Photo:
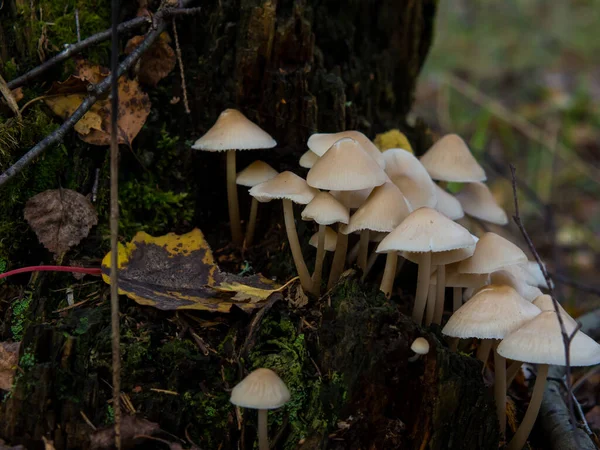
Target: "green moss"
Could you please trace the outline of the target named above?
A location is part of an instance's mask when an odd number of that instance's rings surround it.
[[[12,316],[11,331],[14,341],[21,341],[25,327],[27,319],[27,312],[31,303],[32,299],[32,292],[27,291],[21,299],[15,301],[12,306]]]

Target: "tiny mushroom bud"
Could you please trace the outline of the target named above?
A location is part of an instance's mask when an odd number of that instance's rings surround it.
[[[278,409],[290,400],[290,393],[284,382],[272,370],[264,368],[259,368],[251,373],[235,386],[231,393],[230,402],[237,406],[258,410],[258,428],[259,450],[269,450],[267,413],[269,409]]]
[[[409,362],[412,362],[418,359],[421,355],[425,355],[429,352],[430,348],[429,342],[423,337],[417,337],[413,342],[411,346],[411,350],[416,354],[408,359]]]

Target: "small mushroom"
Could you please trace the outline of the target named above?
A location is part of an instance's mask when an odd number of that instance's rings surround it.
[[[417,360],[420,356],[428,353],[430,349],[430,344],[426,339],[422,337],[417,337],[413,342],[411,346],[411,350],[416,354],[408,358],[408,362],[413,362]]]
[[[241,407],[258,410],[258,437],[260,450],[269,450],[268,433],[268,410],[279,408],[290,400],[290,393],[284,382],[280,379],[276,373],[269,369],[264,368],[260,368],[252,372],[233,388],[231,395],[230,402],[235,405]]]
[[[303,154],[299,160],[299,163],[300,167],[310,169],[314,164],[320,157],[316,154],[310,150],[308,150]]]
[[[474,183],[467,183],[461,191],[455,195],[461,204],[465,213],[483,221],[499,225],[506,225],[509,221],[506,213],[497,203],[488,187],[483,183],[478,182]]]

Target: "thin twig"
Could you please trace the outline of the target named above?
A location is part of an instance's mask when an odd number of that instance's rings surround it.
[[[513,191],[515,212],[513,220],[519,229],[529,248],[539,266],[548,287],[554,308],[558,319],[565,352],[565,364],[567,395],[567,402],[571,423],[574,429],[576,426],[576,421],[573,402],[573,389],[570,375],[571,371],[570,364],[570,345],[575,335],[581,327],[580,323],[571,334],[567,334],[563,319],[560,313],[560,307],[554,289],[554,284],[551,278],[521,220],[518,201],[516,175],[516,169],[511,163],[510,168],[512,176],[512,187]]]
[[[80,43],[81,41],[80,26],[79,15],[79,11],[76,7],[75,9],[75,14],[76,28],[77,42]]]
[[[119,15],[119,0],[111,0],[112,15],[111,60],[111,117],[110,162],[110,220],[111,252],[110,285],[112,360],[113,402],[115,438],[115,445],[116,449],[121,449],[121,436],[120,379],[121,362],[120,357],[120,327],[118,281],[118,242],[119,220],[118,187],[118,161],[119,157],[118,136],[118,114],[119,110],[118,95],[118,76],[114,76],[118,72],[119,44],[118,23]]]
[[[172,24],[175,43],[176,51],[177,58],[180,71],[181,82],[183,94],[183,101],[186,114],[191,114],[188,101],[186,84],[185,79],[184,68],[182,58],[181,50],[179,42],[177,30],[175,16],[172,19]]]
[[[3,185],[22,170],[38,156],[52,145],[62,141],[63,138],[96,102],[100,96],[104,94],[109,90],[113,77],[113,72],[98,84],[89,87],[90,94],[84,100],[74,113],[57,129],[38,143],[3,173],[0,176],[0,186]],[[141,56],[155,41],[158,37],[166,28],[166,18],[170,15],[181,12],[178,10],[165,9],[157,12],[154,18],[156,27],[151,29],[146,35],[145,40],[119,64],[117,72],[118,77],[130,69]],[[192,0],[181,0],[184,5]],[[198,7],[191,10],[197,11]]]

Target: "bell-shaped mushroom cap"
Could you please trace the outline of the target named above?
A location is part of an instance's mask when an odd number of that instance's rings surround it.
[[[310,136],[307,144],[310,150],[321,157],[339,140],[345,138],[350,138],[356,141],[366,152],[370,156],[375,160],[380,167],[385,167],[385,161],[379,149],[361,132],[353,130],[346,131],[335,133],[317,133]]]
[[[343,234],[348,234],[362,230],[369,230],[381,232],[390,232],[395,228],[410,214],[411,210],[400,190],[392,182],[388,182],[375,188],[364,203],[350,218],[349,224],[341,230]]]
[[[240,112],[234,109],[227,109],[221,113],[214,125],[200,138],[196,141],[192,148],[197,150],[212,151],[241,150],[266,149],[274,147],[277,145],[276,141],[267,133],[258,126],[249,120]]]
[[[279,408],[290,400],[290,393],[284,382],[280,379],[276,373],[269,369],[264,368],[260,368],[252,372],[233,388],[231,395],[230,402],[238,406],[246,408],[267,410]]]
[[[472,256],[474,252],[479,239],[475,235],[471,235],[474,241],[471,246],[458,249],[433,253],[431,256],[431,262],[432,266],[445,265],[453,265],[453,270],[457,271],[457,265],[456,263],[464,260]],[[402,256],[406,259],[420,265],[423,254],[418,252],[402,252]]]
[[[463,273],[490,273],[501,269],[505,267],[521,263],[526,262],[527,258],[524,252],[514,244],[506,239],[494,233],[489,232],[484,234],[477,243],[473,256],[463,261],[459,266],[459,271]]]
[[[564,344],[557,315],[552,311],[545,311],[513,332],[506,336],[497,349],[498,353],[506,358],[534,364],[566,365]],[[588,366],[600,363],[600,345],[579,330],[574,336],[570,346],[570,366]],[[566,334],[570,335],[576,330],[576,325],[566,320],[564,323]]]
[[[463,338],[501,339],[542,312],[537,307],[524,299],[511,287],[500,285],[488,285],[477,291],[474,296],[463,305],[451,316],[442,333],[449,336]]]
[[[365,189],[345,191],[339,191],[333,190],[329,192],[339,201],[349,209],[356,209],[360,207],[366,200],[371,193],[374,188],[369,188]]]
[[[519,277],[505,268],[490,274],[490,282],[493,284],[500,284],[509,286],[516,290],[524,299],[531,302],[543,293],[537,287],[527,284],[526,281]]]
[[[288,199],[299,204],[308,204],[318,192],[316,189],[309,187],[304,179],[289,171],[286,171],[279,174],[275,177],[265,182],[251,188],[249,192],[251,196],[255,197],[260,202],[268,202],[274,199]]]
[[[237,174],[236,184],[242,186],[251,187],[269,180],[278,175],[278,172],[265,162],[258,160],[248,166]]]
[[[505,225],[509,222],[506,213],[497,203],[488,187],[482,183],[467,183],[464,187],[456,196],[460,203],[465,213],[471,216],[487,222],[499,225]]]
[[[534,299],[532,303],[543,311],[549,311],[556,312],[552,298],[550,295],[543,294]],[[571,322],[573,326],[577,326],[577,321],[566,312],[562,306],[558,303],[558,309],[562,319],[566,322]]]
[[[335,223],[340,223],[347,224],[349,220],[349,213],[348,209],[330,194],[326,192],[319,192],[306,207],[301,214],[302,219],[307,220],[312,220],[321,225],[329,225]]]
[[[548,284],[539,265],[536,261],[529,261],[523,265],[519,265],[520,268],[524,268],[528,275],[527,280],[528,283],[536,286],[545,288],[549,288]]]
[[[326,227],[325,232],[325,247],[324,247],[326,251],[332,252],[336,250],[337,240],[337,234],[334,230],[329,227]],[[314,247],[317,248],[318,244],[318,233],[314,233],[311,237],[308,244]]]
[[[421,157],[420,161],[433,179],[437,180],[455,182],[474,182],[486,180],[486,175],[483,169],[477,162],[471,153],[465,142],[457,134],[447,134],[439,140]]]
[[[403,149],[397,148],[384,151],[383,155],[385,162],[385,171],[393,183],[397,185],[414,209],[426,206],[432,208],[436,206],[437,200],[435,192],[436,185],[418,159],[411,153]]]
[[[313,166],[308,172],[307,181],[310,186],[325,190],[337,190],[346,191],[370,188],[383,184],[387,179],[386,174],[373,158],[368,155],[365,151],[354,139],[344,138],[334,143],[331,147]]]
[[[301,157],[299,161],[299,165],[304,168],[311,169],[314,164],[320,157],[310,150],[307,150]]]
[[[430,347],[429,343],[426,339],[422,337],[417,337],[413,342],[411,346],[411,350],[415,353],[420,355],[424,355],[428,353],[430,349]]]
[[[468,247],[474,244],[473,238],[467,229],[449,219],[434,209],[424,207],[414,211],[394,230],[380,243],[376,251],[380,253],[386,253],[392,251],[425,252],[438,252]]]
[[[437,185],[435,185],[435,191],[437,199],[437,206],[434,207],[440,212],[445,215],[449,218],[453,220],[461,219],[464,215],[464,211],[459,201],[452,195]]]

